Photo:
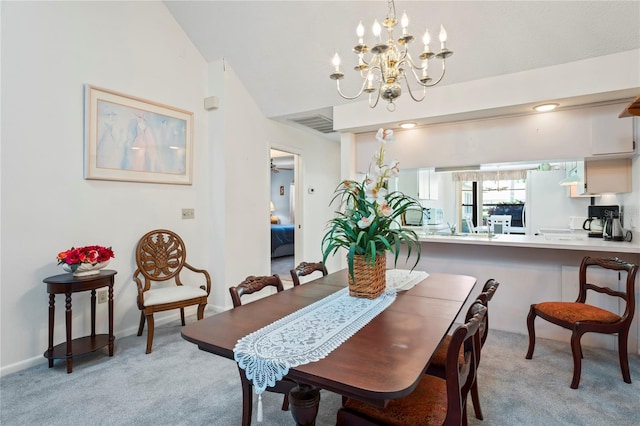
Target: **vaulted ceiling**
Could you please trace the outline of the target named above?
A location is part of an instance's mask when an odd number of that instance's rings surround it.
[[[290,118],[300,114],[324,111],[331,118],[331,107],[347,102],[337,95],[334,82],[328,77],[332,69],[330,60],[334,52],[339,52],[344,62],[345,82],[356,82],[356,73],[350,71],[355,57],[350,51],[356,43],[355,29],[360,19],[367,30],[365,41],[371,42],[370,28],[374,19],[382,20],[388,11],[386,1],[302,1],[165,1],[166,6],[207,61],[223,60],[234,70],[266,116],[273,118]],[[457,83],[586,59],[640,48],[640,1],[397,1],[395,6],[399,16],[405,9],[410,19],[409,30],[419,39],[427,27],[435,40],[441,23],[449,34],[447,45],[455,54],[447,61],[447,73],[441,85]],[[416,56],[422,44],[418,40],[413,47]]]

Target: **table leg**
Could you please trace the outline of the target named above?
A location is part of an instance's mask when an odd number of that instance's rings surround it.
[[[315,422],[319,407],[320,397],[320,390],[316,387],[304,384],[299,384],[290,390],[289,394],[290,410],[295,421],[298,426],[315,426]]]
[[[90,305],[91,303],[91,337],[95,337],[96,309],[96,291],[94,288],[91,292]]]
[[[66,303],[66,343],[67,349],[66,353],[67,373],[71,373],[73,369],[72,348],[72,298],[72,294],[70,291],[65,293],[66,297],[65,299]]]
[[[251,426],[252,408],[252,385],[247,378],[244,370],[238,366],[238,370],[240,375],[242,390],[242,426]]]
[[[53,348],[53,340],[55,316],[55,294],[51,293],[49,296],[49,323],[48,346],[48,356],[49,354],[48,364],[49,368],[53,367],[53,360],[52,356]]]
[[[109,337],[109,343],[108,348],[109,352],[109,356],[113,356],[114,350],[114,317],[113,291],[113,282],[108,288],[108,303]]]

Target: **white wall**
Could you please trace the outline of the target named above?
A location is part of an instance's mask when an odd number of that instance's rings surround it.
[[[63,272],[54,260],[57,252],[79,245],[96,244],[112,246],[116,254],[108,267],[117,271],[115,286],[115,327],[118,332],[134,329],[139,318],[135,287],[131,279],[135,267],[134,250],[138,238],[147,231],[159,227],[171,228],[181,235],[188,247],[190,260],[195,265],[207,265],[207,252],[195,248],[206,245],[207,235],[199,230],[206,224],[207,198],[209,172],[204,161],[209,155],[202,104],[206,86],[206,63],[161,2],[2,2],[2,224],[1,317],[3,369],[29,359],[45,362],[42,356],[47,344],[47,296],[43,278]],[[192,186],[83,180],[83,84],[92,84],[194,112],[194,173]],[[79,337],[90,332],[88,292],[73,297],[73,318],[74,336]],[[58,295],[54,344],[64,341],[64,299]],[[179,219],[181,207],[195,207],[196,219],[189,221]],[[107,305],[98,305],[99,330],[105,330]]]
[[[118,271],[114,289],[116,346],[119,337],[136,332],[139,319],[135,286],[131,278],[135,268],[134,248],[141,234],[158,227],[175,230],[186,241],[189,263],[210,270],[213,286],[207,313],[232,306],[226,288],[250,274],[269,273],[269,153],[271,143],[294,147],[305,156],[304,180],[317,184],[319,196],[306,204],[315,211],[301,213],[310,229],[300,254],[317,257],[320,235],[329,213],[325,186],[334,188],[339,178],[338,145],[265,119],[230,67],[219,61],[207,64],[161,2],[2,2],[2,80],[1,85],[2,127],[0,271],[1,375],[47,361],[41,356],[47,347],[48,299],[43,279],[63,272],[54,259],[58,252],[76,245],[97,244],[112,246],[116,256],[108,267]],[[91,84],[194,112],[193,186],[83,180],[83,84]],[[80,293],[73,296],[73,334],[76,338],[89,333],[89,293]],[[64,341],[64,299],[58,295],[54,345]],[[106,332],[106,305],[97,305],[97,332]],[[220,109],[204,111],[203,98],[219,95]],[[160,314],[155,326],[177,318],[177,311]],[[181,208],[195,208],[195,220],[181,220]],[[144,351],[146,336],[140,337],[140,351]],[[315,164],[318,158],[329,164]]]
[[[333,216],[333,209],[328,205],[340,180],[340,144],[331,141],[280,123],[272,120],[267,120],[265,128],[266,136],[271,148],[298,154],[300,159],[300,169],[303,173],[295,177],[297,206],[296,219],[296,262],[306,261],[314,262],[322,260],[321,241],[326,230],[325,225]],[[340,263],[330,259],[326,265],[330,273],[340,269]],[[313,188],[314,192],[310,193],[309,188]]]

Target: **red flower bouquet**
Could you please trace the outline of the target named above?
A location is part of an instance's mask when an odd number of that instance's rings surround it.
[[[108,262],[110,259],[115,257],[111,247],[93,245],[76,248],[72,248],[68,250],[61,252],[57,255],[58,265],[66,265],[72,272],[76,272],[77,268],[82,264],[95,265],[99,263]]]

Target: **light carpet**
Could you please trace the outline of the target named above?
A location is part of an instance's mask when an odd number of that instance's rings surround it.
[[[24,425],[241,425],[241,392],[236,364],[230,360],[204,352],[180,337],[180,325],[164,325],[156,328],[153,352],[145,356],[146,335],[117,338],[114,357],[107,357],[106,349],[74,359],[74,373],[67,374],[64,362],[58,360],[52,369],[47,368],[47,360],[43,358],[41,365],[3,377],[0,382],[0,423],[5,426]],[[569,389],[572,372],[572,361],[569,343],[539,339],[533,359],[525,360],[527,336],[491,330],[483,351],[479,375],[479,390],[485,421],[473,418],[473,407],[469,406],[469,425],[637,425],[640,406],[640,358],[636,355],[630,355],[632,385],[622,381],[616,352],[585,347],[582,377],[579,390]],[[282,395],[265,393],[263,399],[265,416],[262,426],[294,425],[290,412],[281,412]],[[317,426],[335,425],[335,414],[340,405],[340,396],[322,390]]]

